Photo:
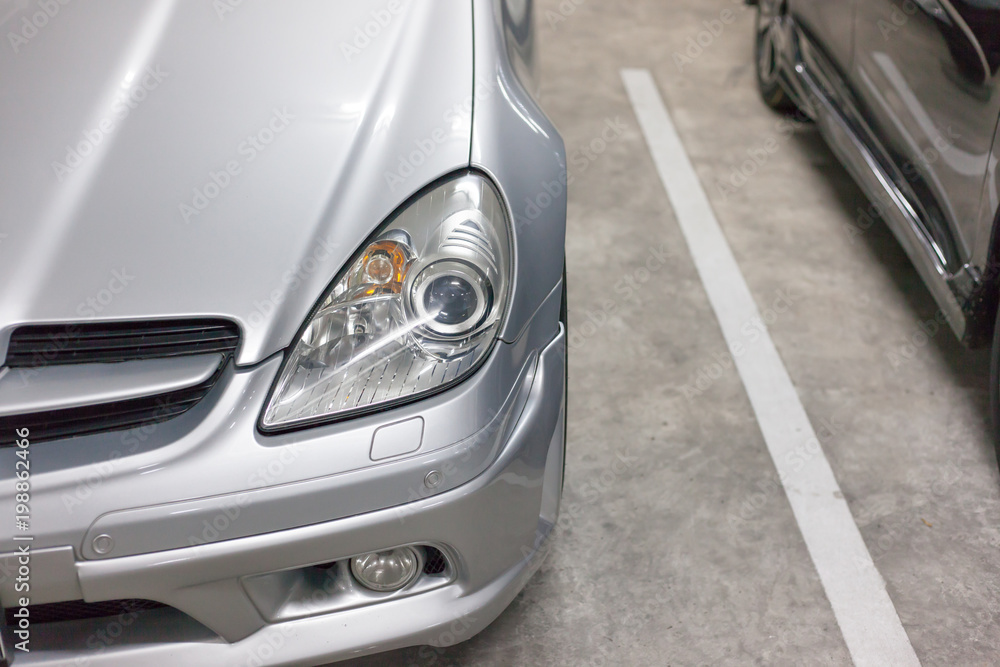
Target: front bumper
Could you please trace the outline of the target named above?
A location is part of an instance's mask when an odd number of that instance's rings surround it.
[[[488,625],[507,606],[540,563],[541,549],[556,519],[563,461],[565,331],[561,331],[537,356],[531,353],[508,400],[478,436],[409,460],[441,468],[448,487],[450,477],[460,482],[449,489],[425,498],[331,520],[270,532],[259,531],[273,513],[285,507],[281,495],[244,505],[245,517],[233,521],[233,529],[215,540],[186,547],[150,551],[151,538],[132,519],[156,518],[157,512],[101,514],[94,523],[121,529],[116,549],[140,552],[105,558],[88,557],[89,530],[83,544],[76,547],[85,557],[74,557],[68,546],[38,550],[35,559],[56,569],[70,560],[72,572],[43,595],[69,600],[75,596],[59,595],[76,589],[87,602],[123,599],[152,599],[175,608],[138,612],[135,619],[98,619],[32,626],[31,653],[15,653],[13,665],[312,665],[412,645],[446,646],[467,639]],[[249,580],[258,575],[291,570],[404,544],[439,545],[450,561],[450,581],[426,592],[391,594],[362,606],[277,622],[257,595],[248,595]],[[201,516],[196,501],[177,503],[175,516]],[[255,534],[240,537],[236,531],[252,525]],[[492,425],[500,437],[481,437]],[[117,524],[107,522],[117,514],[127,515]],[[278,586],[271,593],[276,597],[289,594]],[[285,486],[310,488],[309,481]],[[510,420],[497,421],[508,410]],[[344,514],[333,506],[332,516]]]

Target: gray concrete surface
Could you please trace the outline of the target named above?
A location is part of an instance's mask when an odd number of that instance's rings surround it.
[[[445,649],[410,649],[356,661],[350,665],[765,665],[850,664],[850,657],[782,490],[743,390],[619,79],[621,66],[651,69],[761,311],[782,297],[792,304],[768,326],[918,656],[924,665],[986,665],[1000,661],[1000,483],[988,426],[988,354],[965,351],[945,328],[926,336],[920,324],[935,318],[936,306],[885,226],[858,215],[868,203],[809,124],[784,137],[778,121],[757,99],[751,63],[752,13],[734,0],[637,0],[609,3],[592,0],[543,0],[539,17],[544,106],[564,135],[573,160],[568,242],[571,318],[569,455],[562,527],[539,574],[494,625],[468,642]],[[737,19],[682,68],[673,57],[726,9]],[[744,184],[721,189],[739,165],[773,136],[780,146]],[[630,294],[622,285],[655,250],[670,259]],[[601,153],[583,151],[611,121],[625,128]]]

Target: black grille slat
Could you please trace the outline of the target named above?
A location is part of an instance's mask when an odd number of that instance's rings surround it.
[[[135,326],[121,327],[119,322],[100,325],[47,325],[23,327],[18,331],[17,340],[29,342],[49,341],[53,335],[65,335],[75,329],[75,337],[79,339],[100,338],[184,335],[199,333],[207,335],[233,336],[233,325],[213,324],[207,322],[197,324],[197,331],[190,330],[190,325],[144,326],[140,322]]]
[[[85,434],[95,420],[103,418],[100,430],[110,430],[113,423],[125,429],[130,423],[139,426],[165,421],[181,414],[194,405],[198,400],[192,400],[176,407],[172,405],[155,413],[150,412],[148,408],[135,408],[119,409],[121,404],[104,404],[115,409],[114,415],[100,414],[98,410],[90,409],[89,414],[78,416],[62,416],[57,413],[45,413],[44,422],[40,418],[33,424],[31,423],[33,415],[29,415],[27,420],[22,418],[21,422],[27,422],[28,426],[20,428],[29,428],[33,434],[32,441],[40,440],[39,436],[33,435],[44,430],[45,439],[54,439],[56,432],[60,435],[71,434]],[[100,408],[106,406],[94,406]]]
[[[130,613],[148,610],[166,608],[164,604],[149,600],[126,599],[92,603],[88,603],[81,600],[64,602],[34,605],[27,607],[31,624],[43,624],[117,616],[124,613]],[[14,615],[17,609],[5,609],[6,623],[11,626],[16,626],[18,620]]]
[[[185,413],[203,399],[216,383],[227,365],[222,363],[213,376],[199,385],[155,396],[55,411],[0,417],[0,448],[14,445],[16,430],[26,428],[30,431],[32,443],[117,430],[127,430],[164,422]]]
[[[53,333],[64,334],[70,332],[77,336],[135,335],[150,334],[156,335],[182,333],[193,329],[204,330],[231,331],[235,330],[235,324],[226,320],[206,318],[202,319],[157,320],[141,321],[116,321],[37,325],[28,325],[19,329],[20,334],[29,339],[33,336],[45,338]]]
[[[123,353],[136,348],[144,351],[148,349],[166,351],[173,349],[183,353],[188,351],[192,346],[201,347],[218,347],[222,349],[232,349],[238,339],[234,337],[207,338],[198,334],[176,336],[170,341],[162,341],[162,337],[112,337],[101,339],[82,339],[75,341],[72,349],[57,350],[55,355],[78,355],[101,351],[115,351]],[[35,343],[23,352],[19,349],[21,346],[18,340],[7,353],[22,356],[39,353],[40,344]]]
[[[166,421],[187,412],[204,398],[218,381],[231,358],[235,357],[240,341],[240,331],[235,323],[214,319],[189,320],[28,326],[17,328],[10,338],[5,365],[14,368],[36,368],[53,365],[111,363],[207,354],[220,354],[220,365],[212,377],[198,385],[154,396],[61,410],[0,417],[0,447],[14,445],[16,429],[29,428],[32,443],[104,432],[132,429]]]
[[[29,355],[8,354],[7,366],[35,368],[40,366],[94,363],[112,363],[182,356],[189,356],[195,354],[228,353],[236,346],[231,344],[208,344],[200,343],[190,344],[181,349],[175,346],[142,346],[142,353],[134,353],[135,346],[125,347],[86,349],[62,353],[57,360],[47,360],[33,352]]]
[[[134,334],[114,333],[104,336],[81,336],[67,342],[74,350],[97,349],[104,347],[126,347],[147,345],[174,346],[190,343],[234,342],[237,337],[225,332],[210,332],[192,331],[181,333],[168,333],[154,335],[146,334],[138,335]],[[51,336],[45,337],[19,337],[12,342],[16,352],[18,346],[25,344],[32,347],[54,342]]]
[[[20,327],[14,331],[9,342],[5,365],[10,367],[25,368],[67,364],[118,362],[217,352],[225,354],[235,353],[241,334],[236,324],[220,320],[179,320],[129,323],[98,323],[30,326]]]

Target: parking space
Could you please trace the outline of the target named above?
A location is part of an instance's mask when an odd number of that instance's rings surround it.
[[[825,455],[872,559],[838,575],[850,578],[876,567],[917,658],[925,665],[981,664],[1000,650],[1000,482],[988,422],[988,352],[964,350],[951,333],[905,254],[811,124],[777,116],[760,102],[754,83],[751,10],[732,0],[629,1],[545,0],[537,7],[543,106],[565,138],[569,160],[570,194],[567,243],[570,309],[569,449],[562,514],[545,564],[507,611],[478,637],[450,648],[415,648],[360,660],[354,665],[544,665],[847,664],[853,658],[783,488],[755,414],[622,81],[621,68],[649,69],[763,319],[744,322],[739,333],[751,347],[767,328],[818,439],[803,436],[798,455],[804,463]]]

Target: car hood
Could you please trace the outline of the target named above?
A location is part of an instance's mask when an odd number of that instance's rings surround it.
[[[9,3],[0,15],[6,37],[0,56],[0,202],[0,356],[11,330],[22,324],[210,316],[232,318],[245,332],[238,362],[252,364],[288,346],[323,289],[379,223],[410,195],[439,176],[469,164],[471,133],[472,41],[471,2],[391,2],[381,0],[252,2],[232,0],[199,3],[164,0],[108,1],[64,4]]]

